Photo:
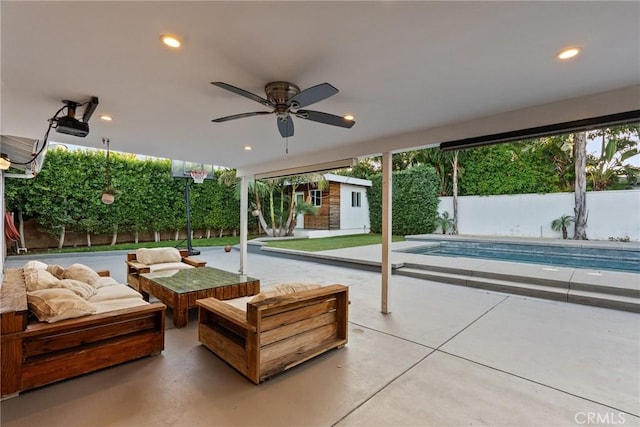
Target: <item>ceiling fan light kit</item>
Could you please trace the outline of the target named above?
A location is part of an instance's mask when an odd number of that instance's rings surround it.
[[[301,91],[299,87],[292,83],[281,81],[269,82],[265,87],[266,99],[247,91],[223,82],[211,82],[211,84],[257,102],[272,110],[270,111],[260,111],[244,113],[213,119],[212,122],[219,123],[246,117],[271,114],[276,114],[277,127],[282,137],[287,138],[294,135],[294,127],[291,115],[307,120],[344,128],[351,128],[356,122],[352,119],[317,111],[300,109],[325,99],[338,93],[338,89],[328,83],[323,83]]]

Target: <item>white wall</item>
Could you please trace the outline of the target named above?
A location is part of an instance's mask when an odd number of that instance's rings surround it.
[[[505,195],[499,196],[464,196],[458,198],[458,226],[459,234],[556,238],[561,237],[561,232],[551,231],[550,223],[564,214],[574,216],[574,193],[553,193],[546,194]],[[606,240],[610,237],[618,238],[627,236],[633,241],[640,241],[640,190],[588,192],[586,197],[588,214],[587,229],[587,237],[591,240]],[[453,216],[452,197],[441,197],[438,212],[447,211]],[[568,229],[570,238],[573,233],[573,224]]]
[[[366,191],[366,187],[342,183],[341,182],[340,191],[340,230],[359,230],[362,232],[370,232],[369,209]],[[352,197],[351,193],[355,191],[360,192],[361,194],[361,207],[352,207]]]

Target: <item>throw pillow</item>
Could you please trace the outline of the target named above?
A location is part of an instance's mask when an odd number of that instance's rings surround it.
[[[64,267],[63,267],[59,265],[48,265],[45,269],[59,279],[64,279],[64,271],[65,271]]]
[[[25,263],[23,266],[24,269],[29,269],[33,268],[37,269],[44,270],[47,268],[47,264],[43,262],[35,260],[33,260]]]
[[[77,280],[71,279],[63,279],[58,282],[57,287],[67,289],[73,292],[77,295],[85,300],[93,296],[97,293],[97,289],[93,286],[83,282]]]
[[[64,272],[64,278],[77,280],[81,282],[87,283],[94,287],[101,287],[100,277],[95,271],[83,264],[76,263],[66,268]]]
[[[95,309],[83,299],[68,289],[56,288],[50,288],[27,293],[27,300],[29,308],[38,318],[41,321],[52,323],[63,320],[73,318],[89,315],[94,313]]]
[[[23,271],[24,278],[27,291],[35,291],[49,288],[58,286],[59,279],[54,276],[46,270],[39,269],[35,268],[24,268]]]
[[[179,250],[172,247],[167,247],[165,248],[141,248],[136,250],[136,258],[138,262],[148,265],[172,262],[180,262],[182,258]]]
[[[303,291],[315,289],[322,287],[321,285],[317,284],[293,283],[285,283],[273,287],[261,292],[252,298],[248,303],[254,303],[261,302],[265,300],[289,294],[300,291]]]

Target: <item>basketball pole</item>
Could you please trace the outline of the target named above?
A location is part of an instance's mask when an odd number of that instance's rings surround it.
[[[200,255],[200,251],[192,249],[191,227],[190,214],[190,185],[188,176],[185,180],[185,194],[186,212],[186,216],[187,248],[189,256],[196,255]]]

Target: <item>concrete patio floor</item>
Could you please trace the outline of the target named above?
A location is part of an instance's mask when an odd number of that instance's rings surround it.
[[[344,349],[331,351],[256,386],[235,371],[197,342],[196,312],[192,310],[187,328],[174,329],[169,309],[164,352],[158,357],[145,358],[24,393],[0,404],[1,426],[439,426],[443,425],[536,426],[615,425],[640,426],[640,314],[500,293],[394,275],[390,287],[390,315],[380,314],[380,274],[364,270],[249,253],[248,274],[260,278],[262,289],[281,282],[341,283],[350,286],[350,315],[349,342]],[[44,262],[66,266],[77,261],[96,268],[109,268],[116,280],[125,283],[124,252],[38,256]],[[239,252],[225,253],[221,248],[202,248],[200,257],[211,266],[233,271],[239,267]],[[5,268],[18,267],[34,256],[8,257]]]

